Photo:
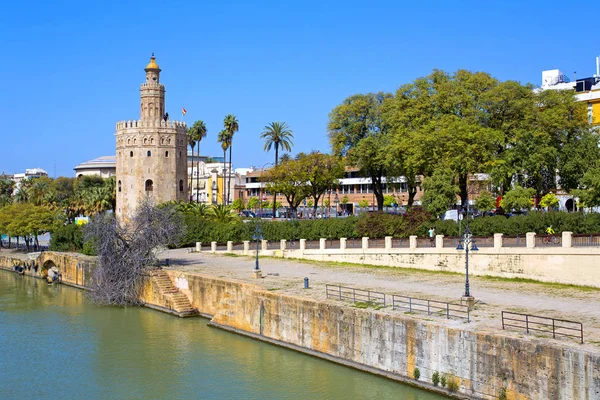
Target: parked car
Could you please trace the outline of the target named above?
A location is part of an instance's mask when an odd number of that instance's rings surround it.
[[[255,218],[256,216],[256,215],[253,211],[249,210],[242,210],[239,215],[242,217]]]

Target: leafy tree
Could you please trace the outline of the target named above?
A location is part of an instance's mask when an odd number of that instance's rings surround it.
[[[298,207],[301,203],[309,194],[309,189],[306,184],[305,169],[305,164],[298,160],[291,160],[271,168],[263,174],[262,180],[267,181],[267,191],[274,193],[280,193],[284,195],[291,209],[296,212]]]
[[[261,135],[261,138],[265,140],[264,151],[269,151],[273,147],[275,151],[275,166],[277,166],[279,162],[279,150],[280,146],[284,151],[290,152],[293,145],[292,138],[293,140],[293,132],[285,122],[271,122],[269,125],[265,126]],[[276,192],[274,193],[273,208],[273,216],[275,216],[276,208]]]
[[[250,197],[247,204],[247,207],[250,209],[256,210],[258,206],[259,202],[258,198],[256,197]]]
[[[394,205],[392,204],[396,204],[396,200],[394,196],[390,195],[385,195],[384,198],[384,206],[386,207],[390,207]]]
[[[188,131],[188,142],[192,150],[192,156],[195,145],[197,144],[197,149],[196,172],[196,188],[198,188],[199,182],[199,174],[200,152],[200,143],[202,139],[206,137],[207,133],[207,129],[205,123],[201,120],[197,120]],[[197,190],[196,191],[196,201],[198,204],[199,200]]]
[[[501,201],[500,205],[505,211],[516,210],[518,211],[523,209],[528,210],[533,206],[533,197],[535,194],[535,189],[531,188],[524,188],[520,186],[515,186],[514,188],[507,192]]]
[[[341,158],[346,157],[349,163],[357,167],[371,178],[373,191],[375,195],[379,209],[383,209],[383,177],[392,175],[391,168],[386,152],[389,139],[387,134],[389,126],[383,114],[383,104],[386,99],[391,98],[391,94],[381,93],[358,94],[349,97],[333,109],[329,116],[328,129],[329,140],[333,150],[333,154]]]
[[[540,207],[550,209],[556,207],[559,203],[559,202],[556,196],[552,193],[547,193],[549,194],[544,195],[540,201]]]
[[[588,170],[584,175],[581,182],[581,189],[576,190],[574,191],[575,195],[579,197],[581,203],[586,207],[595,207],[600,206],[600,167],[595,167],[595,168]]]
[[[437,217],[441,218],[447,210],[453,206],[456,202],[457,187],[453,182],[454,178],[454,174],[450,169],[440,170],[435,171],[432,176],[424,179],[423,184],[424,194],[423,192],[422,202],[427,211]]]
[[[224,122],[224,126],[226,131],[227,131],[229,143],[229,173],[227,186],[228,190],[227,197],[227,203],[229,203],[230,197],[230,189],[232,169],[232,143],[234,134],[239,131],[239,122],[233,114],[230,114],[225,117]]]
[[[358,201],[358,206],[361,208],[366,208],[370,205],[369,204],[368,200],[362,199]]]
[[[338,183],[339,179],[343,177],[344,169],[339,159],[334,156],[320,153],[321,152],[312,152],[308,154],[299,153],[296,160],[299,164],[299,169],[303,172],[300,181],[306,185],[307,193],[314,201],[314,213],[316,214],[319,201],[322,195],[328,190],[335,187]]]
[[[14,186],[15,184],[13,180],[3,176],[0,176],[0,207],[11,203],[13,199]]]
[[[490,193],[486,191],[482,191],[479,195],[475,202],[475,208],[480,211],[484,213],[496,209],[496,200]]]
[[[232,204],[232,209],[238,212],[240,212],[245,209],[245,205],[243,200],[242,198],[238,198],[234,200]]]

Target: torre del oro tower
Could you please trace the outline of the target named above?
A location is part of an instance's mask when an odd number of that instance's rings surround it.
[[[138,203],[143,197],[150,197],[157,204],[173,200],[188,200],[187,157],[187,125],[183,122],[171,121],[165,111],[165,86],[160,83],[160,69],[153,54],[145,69],[145,82],[140,85],[140,118],[136,120],[121,121],[116,124],[116,214],[118,218],[128,218],[134,213]]]

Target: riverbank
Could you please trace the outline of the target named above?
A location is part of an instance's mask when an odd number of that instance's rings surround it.
[[[435,371],[458,384],[460,398],[495,399],[505,388],[509,399],[595,399],[600,391],[599,365],[600,355],[578,346],[524,335],[519,336],[485,331],[477,327],[477,321],[470,324],[456,320],[443,320],[398,312],[387,309],[359,308],[336,301],[311,297],[322,292],[316,284],[310,289],[301,289],[301,280],[296,280],[291,290],[299,294],[289,294],[284,287],[273,286],[273,280],[283,283],[279,276],[267,275],[267,279],[251,280],[250,269],[246,269],[247,280],[231,278],[226,270],[214,271],[210,274],[186,271],[184,267],[207,268],[216,262],[218,256],[189,255],[196,258],[166,271],[173,283],[202,314],[212,316],[211,324],[365,370],[432,389],[432,378]],[[227,264],[251,264],[251,260],[243,258],[221,257]],[[72,269],[79,263],[72,260],[69,273],[62,276],[72,279],[79,274]],[[419,380],[415,379],[415,368],[419,369]],[[50,261],[52,254],[47,254],[46,262]]]

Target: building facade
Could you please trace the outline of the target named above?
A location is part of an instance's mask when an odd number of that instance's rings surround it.
[[[119,121],[116,125],[116,177],[117,181],[116,212],[118,218],[128,218],[133,214],[140,200],[144,197],[149,197],[157,204],[169,201],[188,201],[187,154],[186,123],[169,120],[168,115],[165,111],[165,87],[160,82],[160,69],[153,54],[150,63],[145,67],[146,81],[140,85],[140,120]]]

